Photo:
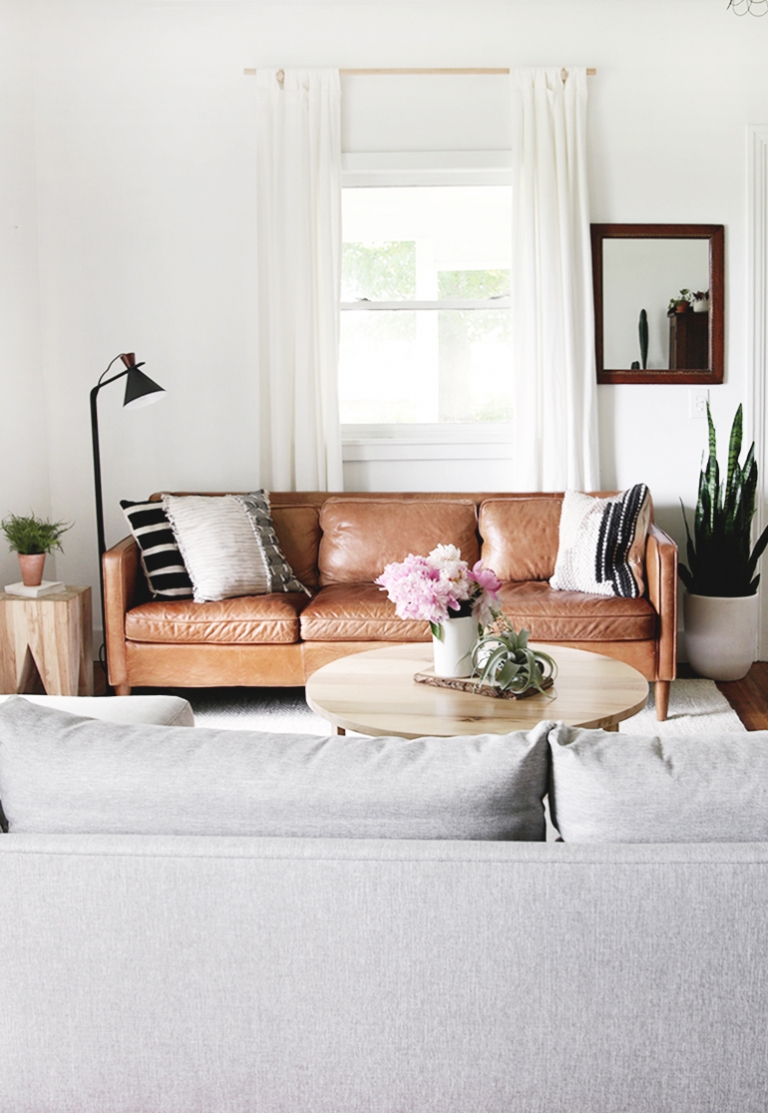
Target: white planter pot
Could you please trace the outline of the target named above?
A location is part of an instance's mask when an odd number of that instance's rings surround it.
[[[445,677],[462,678],[470,676],[472,671],[471,654],[478,637],[478,622],[476,618],[470,616],[451,618],[441,625],[442,638],[438,639],[433,634],[433,649],[434,671],[437,676]]]
[[[757,595],[734,597],[703,596],[685,593],[683,599],[685,633],[688,661],[697,674],[710,679],[723,681],[738,680],[745,676],[754,660],[756,653],[759,603]]]

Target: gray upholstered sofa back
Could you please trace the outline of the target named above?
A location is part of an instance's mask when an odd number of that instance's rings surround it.
[[[3,901],[0,959],[4,1021],[0,1047],[0,1109],[23,1113],[393,1113],[763,1113],[768,1105],[765,1034],[768,1024],[768,845],[555,845],[542,843],[138,836],[17,836],[0,838],[0,891]]]

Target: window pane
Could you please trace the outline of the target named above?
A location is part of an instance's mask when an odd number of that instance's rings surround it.
[[[485,299],[506,296],[510,294],[510,275],[508,270],[453,270],[438,272],[438,298]]]
[[[364,299],[386,301],[416,299],[416,242],[405,240],[373,243],[349,242],[342,245],[342,277],[341,300],[348,302]]]
[[[495,296],[508,292],[511,242],[511,188],[504,186],[428,186],[424,187],[380,187],[346,188],[342,194],[342,221],[344,248],[342,263],[342,300],[431,300],[441,296]],[[494,280],[492,292],[474,294],[454,292],[439,294],[438,272],[504,272]]]
[[[342,424],[365,424],[508,421],[512,417],[509,363],[509,315],[503,310],[391,310],[341,313],[340,393],[341,418]]]

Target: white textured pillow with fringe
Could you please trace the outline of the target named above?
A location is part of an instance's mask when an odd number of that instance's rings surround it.
[[[162,502],[191,580],[194,602],[215,601],[231,597],[264,594],[276,591],[308,591],[296,578],[279,549],[265,493],[257,492],[249,495],[206,496],[202,495],[179,496],[163,495]]]
[[[609,596],[635,598],[643,595],[645,589],[644,574],[645,548],[650,519],[650,494],[646,485],[639,484],[614,496],[601,498],[574,491],[566,491],[563,500],[559,531],[559,544],[555,571],[549,585],[554,589],[576,591]]]

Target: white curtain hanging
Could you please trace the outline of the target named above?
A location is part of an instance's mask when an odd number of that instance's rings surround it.
[[[257,76],[257,208],[258,342],[260,483],[275,490],[341,490],[343,485],[337,392],[338,334],[341,246],[341,155],[340,84],[338,70],[287,69],[282,71],[259,68]]]
[[[597,423],[597,397],[586,151],[587,76],[584,68],[514,70],[511,76],[515,133],[513,193],[512,310],[515,451],[514,485],[517,490],[596,490],[600,488]]]

